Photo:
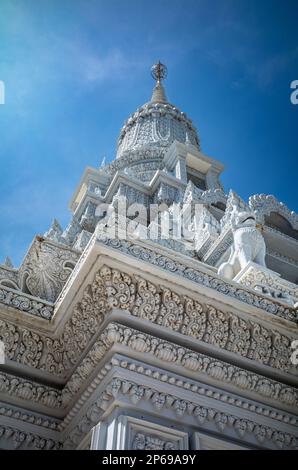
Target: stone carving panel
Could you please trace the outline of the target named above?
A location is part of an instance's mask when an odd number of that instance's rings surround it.
[[[70,318],[66,323],[62,332],[57,338],[45,337],[21,328],[5,323],[0,331],[0,337],[4,342],[9,356],[19,362],[46,370],[54,374],[63,375],[73,368],[103,321],[106,314],[113,307],[125,310],[134,315],[188,336],[193,337],[207,343],[269,366],[286,371],[291,369],[290,357],[291,353],[290,346],[292,339],[264,327],[252,320],[245,320],[231,313],[222,311],[211,305],[205,305],[185,296],[179,295],[164,287],[158,287],[138,276],[135,277],[105,266],[96,275],[94,280],[85,290],[81,301],[76,305]],[[162,357],[172,357],[169,351],[160,351]]]
[[[79,256],[76,252],[66,248],[64,249],[46,241],[43,238],[37,237],[26,258],[20,270],[20,277],[22,280],[22,290],[36,297],[44,299],[50,302],[54,302],[57,298],[72,270]]]
[[[174,273],[182,277],[191,281],[215,290],[228,296],[239,300],[245,304],[248,304],[264,310],[273,315],[279,316],[293,322],[297,323],[298,319],[298,313],[296,309],[282,305],[278,302],[270,299],[266,296],[256,293],[254,294],[240,287],[238,288],[224,280],[190,267],[182,262],[178,262],[169,257],[148,248],[145,248],[131,241],[125,240],[117,240],[108,238],[102,231],[95,232],[96,243],[100,243],[118,250],[134,258],[160,268],[167,272]],[[230,247],[231,239],[228,244]]]
[[[247,321],[227,312],[223,312],[210,305],[202,305],[185,296],[179,296],[168,289],[158,288],[136,276],[135,280],[132,276],[105,267],[101,272],[101,278],[107,285],[107,296],[112,298],[109,302],[109,307],[121,308],[129,311],[134,315],[167,327],[173,330],[202,340],[207,343],[226,349],[259,362],[286,370],[291,367],[290,360],[290,339],[284,336],[282,341],[274,341],[275,337],[280,335],[276,332],[271,331],[253,321]],[[285,367],[285,359],[277,361],[278,354],[274,349],[282,347],[282,358],[286,353],[286,344],[288,348],[288,363]],[[194,313],[194,304],[197,308]],[[190,320],[195,317],[195,322]]]

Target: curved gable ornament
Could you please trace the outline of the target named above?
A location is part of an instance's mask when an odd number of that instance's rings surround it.
[[[262,225],[265,221],[265,215],[269,216],[272,212],[276,212],[287,220],[291,225],[294,230],[298,230],[298,215],[294,211],[290,211],[284,203],[280,202],[272,195],[257,194],[250,197],[249,200],[249,205],[251,209],[255,211],[257,216]]]
[[[226,205],[227,201],[227,196],[222,189],[218,188],[214,189],[209,189],[205,191],[201,194],[201,200],[205,203],[212,204],[221,203],[225,205]]]

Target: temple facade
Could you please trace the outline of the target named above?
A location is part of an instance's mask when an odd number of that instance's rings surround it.
[[[115,160],[96,169],[87,167],[70,203],[71,221],[64,230],[56,219],[46,233],[35,237],[20,267],[15,269],[8,257],[0,267],[0,338],[4,357],[0,366],[0,449],[143,449],[147,450],[228,449],[297,449],[298,373],[297,363],[298,279],[298,216],[272,195],[256,194],[245,201],[233,191],[223,188],[220,179],[224,164],[202,153],[198,133],[191,120],[167,99],[163,84],[167,68],[159,62],[151,68],[155,84],[151,99],[133,113],[121,128]]]

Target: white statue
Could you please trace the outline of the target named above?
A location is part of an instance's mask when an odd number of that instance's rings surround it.
[[[251,261],[266,267],[265,260],[266,248],[264,238],[257,228],[256,219],[254,212],[250,210],[249,206],[245,205],[237,195],[231,191],[229,197],[226,216],[230,223],[233,234],[233,243],[230,256],[227,262],[222,263],[219,268],[217,273],[228,279],[232,279]]]

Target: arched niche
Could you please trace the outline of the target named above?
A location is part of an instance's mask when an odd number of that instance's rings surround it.
[[[264,215],[264,216],[265,225],[277,230],[284,234],[289,236],[297,240],[298,240],[298,230],[294,230],[290,222],[284,217],[277,212],[273,211],[268,215]]]

